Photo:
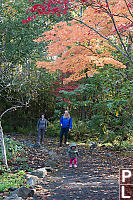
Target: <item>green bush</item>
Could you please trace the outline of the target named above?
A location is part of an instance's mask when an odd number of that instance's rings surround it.
[[[67,138],[74,140],[79,140],[83,141],[87,139],[88,138],[96,138],[97,135],[95,131],[95,135],[92,131],[89,130],[88,122],[78,121],[73,120],[72,124],[72,128],[71,133],[70,131],[68,135],[69,137]],[[48,124],[47,133],[46,131],[47,136],[51,137],[55,137],[59,138],[60,134],[60,129],[61,129],[60,125],[60,121],[58,120],[59,121],[55,121],[52,123],[49,122]]]
[[[0,192],[4,192],[5,190],[10,188],[11,187],[17,187],[24,184],[25,180],[23,177],[23,176],[25,172],[23,171],[19,171],[19,172],[15,174],[6,172],[2,175],[0,175]]]
[[[55,121],[52,123],[48,122],[47,133],[46,131],[47,136],[52,137],[57,137],[57,139],[60,135],[60,121],[58,120],[59,121]]]
[[[14,132],[14,128],[10,125],[3,125],[3,128],[4,132],[9,133],[10,133]]]
[[[93,138],[94,136],[93,137],[91,130],[90,132],[88,124],[87,122],[79,121],[74,121],[73,119],[72,131],[71,129],[70,135],[70,139],[73,139],[77,141],[78,140],[82,141],[86,140],[87,142],[87,138]]]
[[[129,149],[133,149],[133,146],[129,140],[125,140],[127,141],[122,141],[121,146],[122,148]]]
[[[12,158],[12,156],[16,155],[19,150],[22,150],[22,145],[16,141],[13,140],[6,137],[4,138],[6,150],[7,158],[8,159]],[[0,145],[0,160],[2,160],[2,154],[1,151],[2,153],[1,147]]]

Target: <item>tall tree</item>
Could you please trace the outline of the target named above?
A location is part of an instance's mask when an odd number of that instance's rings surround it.
[[[67,0],[63,1],[51,1],[45,2],[38,4],[34,4],[30,10],[29,8],[29,11],[35,14],[42,15],[59,15],[60,12],[62,15],[67,14],[68,10],[72,10],[74,14],[67,19],[73,19],[80,23],[81,25],[85,25],[88,29],[89,33],[95,37],[101,37],[108,42],[124,56],[127,58],[128,62],[132,63],[133,64],[132,56],[130,54],[127,49],[123,38],[123,34],[126,35],[128,30],[132,32],[133,21],[132,8],[133,7],[131,2],[126,0],[119,0],[121,1],[113,0],[110,1],[106,0],[102,1],[96,0],[97,1],[91,0],[81,0],[79,5],[77,1],[70,1]],[[78,8],[80,7],[81,9],[83,5],[83,9],[85,9],[83,17],[81,17],[81,11],[79,15]],[[111,36],[115,36],[117,39],[116,41],[114,37]],[[56,4],[56,8],[55,10],[55,6]],[[33,16],[32,19],[30,20],[33,20]]]

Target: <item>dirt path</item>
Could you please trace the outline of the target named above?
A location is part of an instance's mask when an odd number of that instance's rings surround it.
[[[48,174],[42,181],[39,189],[35,188],[37,192],[33,199],[36,200],[119,200],[119,182],[118,184],[119,176],[119,168],[133,168],[133,152],[131,151],[128,157],[128,151],[125,156],[121,151],[116,151],[112,148],[100,147],[95,149],[92,153],[87,144],[78,144],[79,153],[78,164],[78,169],[69,168],[69,159],[66,155],[69,147],[69,145],[66,145],[60,148],[58,146],[58,141],[54,139],[50,139],[46,138],[44,144],[41,149],[31,148],[26,148],[25,151],[24,158],[25,156],[29,159],[25,162],[29,166],[34,168],[44,167],[45,162],[50,159],[48,152],[52,150],[54,154],[56,163],[58,163],[56,167],[53,167],[53,172]],[[35,142],[33,137],[32,142],[30,137],[30,143]],[[41,150],[48,150],[45,153]],[[17,163],[19,167],[21,163]]]
[[[43,188],[47,190],[41,196],[43,200],[100,200],[119,200],[119,186],[118,181],[119,177],[119,169],[121,164],[123,164],[122,160],[118,158],[116,152],[112,152],[110,153],[106,150],[100,149],[91,153],[87,146],[78,146],[80,156],[78,159],[78,168],[76,169],[72,168],[71,170],[69,167],[69,160],[66,156],[66,154],[68,147],[63,147],[55,150],[58,156],[58,160],[60,160],[59,166],[52,175],[48,176],[44,179],[44,184],[42,184]]]
[[[60,200],[75,200],[79,199],[86,200],[112,200],[110,199],[118,200],[119,190],[118,182],[116,177],[114,175],[110,176],[114,172],[110,169],[105,169],[100,159],[96,158],[96,159],[91,156],[90,157],[90,161],[89,159],[87,163],[86,160],[79,161],[78,168],[76,169],[69,169],[68,167],[68,163],[64,164],[64,165],[63,169],[59,169],[56,173],[54,173],[52,177],[46,177],[43,187],[49,191],[49,194],[43,195],[47,200],[55,200],[53,199]],[[98,167],[100,168],[102,169],[98,169]]]

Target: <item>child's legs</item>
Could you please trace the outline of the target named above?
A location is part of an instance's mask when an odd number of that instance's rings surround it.
[[[74,165],[77,165],[77,158],[75,158],[74,161]]]
[[[73,160],[74,159],[70,159],[69,163],[72,164]]]

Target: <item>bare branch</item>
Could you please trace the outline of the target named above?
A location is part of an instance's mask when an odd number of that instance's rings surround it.
[[[24,106],[24,105],[19,106],[21,105],[16,105],[4,111],[0,116],[0,121],[4,115],[8,112],[13,110]]]

